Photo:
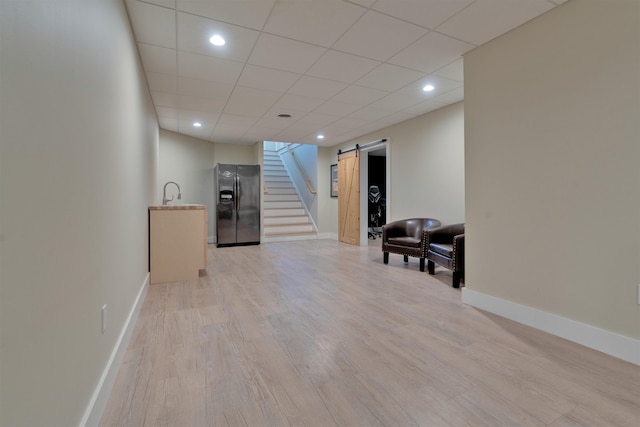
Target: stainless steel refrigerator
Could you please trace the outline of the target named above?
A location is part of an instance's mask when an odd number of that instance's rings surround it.
[[[216,207],[216,222],[217,246],[260,244],[260,165],[244,165],[216,164],[214,171],[214,180]]]

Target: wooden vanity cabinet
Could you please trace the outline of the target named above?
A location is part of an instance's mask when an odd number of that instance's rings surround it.
[[[207,216],[206,205],[162,205],[149,207],[149,255],[150,283],[155,284],[183,280],[190,280],[197,279],[201,270],[206,269],[207,261]]]

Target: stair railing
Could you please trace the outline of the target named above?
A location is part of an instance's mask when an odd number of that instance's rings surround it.
[[[296,166],[303,178],[307,187],[309,192],[314,195],[318,193],[317,192],[313,187],[311,182],[307,176],[306,176],[305,172],[301,166],[298,162],[295,156],[295,153],[291,150],[289,145],[287,145],[287,149]]]

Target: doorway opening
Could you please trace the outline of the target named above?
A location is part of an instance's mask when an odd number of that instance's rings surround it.
[[[381,241],[381,228],[390,219],[390,178],[389,169],[390,161],[388,139],[384,142],[361,150],[360,185],[360,246],[367,246],[372,240]]]

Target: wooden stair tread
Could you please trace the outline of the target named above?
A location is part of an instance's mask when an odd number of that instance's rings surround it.
[[[264,223],[263,234],[265,238],[271,238],[301,236],[317,236],[317,231],[308,213],[302,204],[302,200],[295,188],[291,179],[278,153],[273,151],[265,151],[264,184],[263,194],[271,200],[266,200],[263,208],[265,221],[269,222],[276,221],[272,224]],[[297,220],[303,222],[288,222],[286,219]],[[292,201],[291,196],[299,196]],[[291,206],[292,202],[301,205]],[[284,199],[278,200],[281,195]],[[277,206],[282,204],[286,206]]]

